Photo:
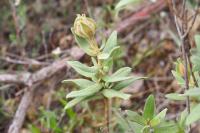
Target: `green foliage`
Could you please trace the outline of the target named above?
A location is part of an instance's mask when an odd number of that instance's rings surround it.
[[[112,89],[104,89],[102,92],[105,97],[110,98],[116,97],[121,98],[126,100],[130,98],[131,95],[123,93],[124,92],[120,92]]]
[[[83,97],[90,96],[94,94],[99,91],[102,87],[102,85],[97,83],[94,83],[96,84],[87,87],[87,88],[77,91],[73,91],[66,95],[68,96],[65,97],[69,98],[76,97]]]
[[[199,98],[200,94],[200,89],[198,86],[200,84],[199,79],[200,65],[200,35],[197,35],[193,38],[195,38],[196,45],[197,47],[191,49],[191,59],[193,68],[192,73],[189,69],[188,71],[189,85],[189,90],[187,90],[181,94],[175,93],[167,94],[166,97],[172,100],[175,100],[186,101],[188,97],[189,98],[191,106],[191,108],[190,106],[191,111],[188,115],[188,112],[185,110],[182,112],[180,117],[176,124],[178,128],[178,133],[184,133],[187,128],[187,126],[189,126],[199,120],[200,120],[200,114],[199,116],[200,108]],[[178,83],[179,84],[183,87],[185,87],[185,83],[184,76],[185,69],[182,63],[181,59],[178,59],[175,64],[176,66],[176,70],[174,71],[172,71],[173,76],[175,77]],[[197,83],[197,85],[194,82],[194,78],[196,79]],[[190,74],[193,73],[193,75]]]
[[[31,132],[32,133],[41,133],[39,128],[34,125],[30,124],[29,123],[28,127]]]
[[[178,100],[182,101],[186,100],[186,97],[180,94],[176,93],[171,93],[166,95],[165,94],[166,98],[173,100]]]
[[[49,129],[56,133],[62,133],[62,129],[60,129],[57,125],[57,115],[54,113],[56,112],[44,110],[45,109],[41,108],[41,116],[40,121],[42,125],[48,129]],[[34,129],[36,130],[35,127]]]
[[[172,71],[173,76],[175,77],[179,85],[183,86],[185,82],[185,81],[181,75],[181,74],[176,71]]]
[[[191,59],[193,66],[193,71],[195,72],[199,72],[200,70],[200,35],[195,35],[195,40],[197,48],[193,48],[191,51],[192,54]]]
[[[75,84],[79,87],[84,89],[85,88],[87,87],[95,84],[96,83],[86,79],[70,79],[68,80],[63,80],[62,83],[66,83],[71,82]]]
[[[200,120],[200,112],[199,114],[200,110],[200,104],[197,105],[192,109],[190,114],[187,116],[186,121],[186,125],[189,125],[197,121],[198,120]]]
[[[91,56],[94,56],[95,55],[91,48],[90,49],[90,45],[89,42],[85,39],[78,36],[74,34],[73,31],[72,29],[72,33],[73,33],[75,37],[75,39],[80,48],[86,53]]]
[[[155,114],[155,109],[156,111],[154,96],[152,95],[150,95],[147,99],[145,104],[144,111],[143,115],[141,115],[136,112],[128,110],[125,111],[126,115],[126,117],[124,118],[119,114],[116,116],[120,117],[121,121],[123,121],[130,124],[129,125],[129,126],[124,125],[120,125],[122,126],[126,129],[124,130],[128,130],[132,127],[134,127],[132,130],[137,133],[148,133],[152,132],[157,133],[174,133],[175,130],[177,130],[177,128],[174,123],[167,123],[165,120],[167,109],[162,110],[161,112],[156,115]]]
[[[104,53],[108,53],[114,48],[117,46],[117,32],[115,31],[113,32],[112,33],[108,39],[105,46],[104,47],[102,52]]]
[[[133,122],[135,122],[143,126],[146,124],[146,121],[144,117],[135,112],[128,110],[127,109],[126,114],[130,121],[131,120]]]
[[[78,97],[74,99],[67,103],[64,109],[66,109],[70,108],[74,106],[85,99],[87,97]]]
[[[80,74],[86,77],[92,78],[90,77],[92,77],[96,74],[97,70],[95,67],[89,67],[77,61],[68,61],[67,63],[73,68]]]
[[[130,77],[126,77],[130,74],[131,70],[131,68],[127,67],[122,67],[124,68],[121,68],[111,75],[107,75],[103,77],[103,80],[106,82],[116,82],[125,80],[130,79]]]
[[[78,103],[83,101],[86,100],[90,100],[96,96],[97,97],[102,96],[100,97],[110,98],[119,97],[117,98],[128,99],[131,95],[120,92],[120,90],[128,86],[133,82],[140,79],[145,78],[143,77],[130,76],[131,72],[131,68],[127,67],[122,67],[112,74],[110,74],[110,71],[112,67],[113,63],[113,59],[117,56],[118,51],[120,47],[117,44],[117,33],[115,30],[108,38],[104,46],[103,45],[100,49],[96,46],[96,42],[94,38],[92,39],[82,38],[74,33],[75,37],[76,40],[80,47],[84,51],[89,55],[92,56],[91,59],[94,65],[90,67],[77,61],[68,61],[67,63],[77,72],[81,75],[90,79],[76,79],[64,80],[63,83],[67,83],[71,82],[77,85],[81,90],[73,91],[68,94],[67,93],[67,98],[75,98],[70,101],[69,101],[65,107],[65,109],[71,108],[72,107]]]
[[[131,76],[130,79],[125,80],[117,83],[117,84],[113,86],[113,89],[117,90],[121,90],[121,89],[125,88],[133,83],[134,81],[142,79],[145,79],[145,77],[139,77]]]
[[[144,108],[144,110],[143,117],[147,120],[149,120],[153,118],[155,113],[155,102],[154,97],[155,96],[151,95],[147,98]]]

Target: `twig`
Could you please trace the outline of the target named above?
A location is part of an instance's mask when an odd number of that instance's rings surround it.
[[[26,82],[30,82],[27,84],[30,86],[23,96],[21,101],[17,110],[14,118],[9,128],[8,133],[19,133],[20,130],[23,124],[25,118],[26,112],[29,106],[32,101],[34,93],[34,90],[37,88],[39,88],[40,83],[46,79],[52,76],[58,72],[59,72],[65,68],[67,67],[66,60],[68,59],[64,59],[60,61],[58,61],[49,66],[45,67],[37,72],[29,76],[29,80]]]
[[[14,83],[23,84],[29,86],[30,85],[29,82],[28,82],[31,75],[31,73],[27,72],[22,72],[18,74],[0,74],[0,82],[7,83]]]
[[[46,62],[42,62],[32,59],[25,59],[23,60],[13,59],[9,57],[0,57],[0,59],[10,63],[18,64],[22,65],[26,65],[39,66],[45,66],[50,64]]]
[[[30,88],[27,88],[27,90],[23,96],[21,101],[16,112],[11,125],[10,126],[8,130],[8,133],[19,133],[21,128],[23,124],[23,122],[25,118],[26,112],[31,102],[32,102],[33,96],[34,87]]]

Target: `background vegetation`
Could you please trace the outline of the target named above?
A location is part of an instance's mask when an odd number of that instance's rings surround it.
[[[183,81],[177,76],[185,76],[174,73],[181,74],[180,70],[175,69],[178,63],[182,62],[177,60],[181,55],[181,39],[177,31],[177,27],[174,20],[174,13],[169,9],[170,5],[164,0],[121,0],[121,2],[117,0],[1,0],[0,3],[0,102],[0,132],[3,133],[94,133],[106,133],[106,124],[104,116],[104,101],[100,99],[95,100],[85,103],[81,103],[72,108],[65,110],[64,109],[68,102],[66,95],[73,90],[77,90],[76,86],[72,84],[62,84],[61,81],[65,79],[72,79],[81,77],[67,64],[67,60],[77,60],[88,65],[92,64],[89,56],[85,54],[78,46],[71,31],[76,15],[83,13],[92,18],[97,22],[97,30],[96,37],[98,42],[105,42],[111,33],[116,30],[118,34],[118,44],[122,48],[115,59],[113,71],[126,66],[132,68],[131,75],[135,75],[139,77],[150,77],[145,80],[138,80],[122,91],[132,96],[127,100],[113,99],[113,114],[111,119],[113,132],[120,133],[126,132],[124,125],[119,123],[125,110],[132,110],[142,114],[146,99],[150,94],[154,95],[157,114],[166,108],[168,109],[166,117],[167,120],[175,120],[179,117],[181,112],[185,109],[186,105],[184,101],[177,102],[167,99],[165,95],[171,93],[183,93]],[[199,32],[200,18],[197,13],[194,23],[188,23],[192,26],[188,36],[191,48],[195,48],[200,39],[196,36]],[[186,4],[188,11],[188,16],[194,14],[194,10],[199,5],[198,1],[192,0],[188,0]],[[193,63],[198,74],[199,58],[198,49],[193,49]],[[191,133],[198,133],[200,130],[197,123],[192,126]],[[182,6],[180,1],[175,1],[178,9]],[[168,95],[168,98],[180,98],[176,95]],[[193,101],[198,103],[199,98],[194,98]],[[190,93],[184,96],[195,96]]]

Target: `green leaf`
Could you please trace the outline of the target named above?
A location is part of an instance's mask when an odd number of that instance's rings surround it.
[[[154,117],[155,111],[155,100],[153,95],[150,95],[147,99],[144,107],[144,111],[143,116],[146,120],[150,120]]]
[[[193,108],[188,116],[187,115],[186,121],[186,125],[189,125],[199,120],[200,120],[200,112],[199,114],[200,110],[200,104],[197,105]]]
[[[127,110],[126,111],[127,119],[133,122],[135,122],[141,125],[145,125],[146,123],[145,119],[137,113],[133,111]]]
[[[30,124],[28,124],[28,128],[30,129],[31,133],[41,133],[39,128],[34,125]]]
[[[96,83],[86,79],[70,79],[68,80],[63,80],[62,83],[67,83],[71,82],[75,84],[81,88],[87,88],[87,87],[95,84]]]
[[[87,97],[77,97],[75,98],[69,102],[67,104],[64,108],[65,110],[70,108],[74,106],[85,99]]]
[[[90,78],[94,76],[97,70],[95,67],[89,67],[77,61],[67,61],[68,64],[73,68],[80,74],[86,77],[90,77]]]
[[[188,113],[186,108],[183,112],[182,110],[180,117],[178,121],[181,127],[184,128],[185,126],[185,125],[186,120]]]
[[[165,122],[164,124],[163,122],[163,125],[155,127],[154,128],[154,133],[182,133],[184,132],[179,132],[178,129],[177,125],[174,123],[169,123],[169,124]]]
[[[104,81],[109,82],[115,82],[129,79],[132,77],[127,77],[127,75],[129,75],[131,71],[131,68],[129,67],[124,67],[122,68],[121,68],[115,72],[115,73],[110,76],[105,76],[103,79]]]
[[[193,65],[193,71],[195,72],[196,71],[200,71],[200,56],[197,54],[192,54],[191,60]],[[199,51],[199,53],[200,53],[200,52]]]
[[[195,37],[195,42],[198,50],[200,51],[200,35],[195,35],[194,39]]]
[[[108,59],[103,61],[103,63],[102,63],[104,67],[104,70],[106,68],[105,72],[106,70],[107,72],[112,68],[113,64],[113,59],[111,58]]]
[[[169,93],[171,94],[166,94],[165,97],[172,100],[176,100],[185,101],[186,99],[186,97],[180,94],[174,93]]]
[[[75,38],[75,40],[81,49],[86,53],[91,56],[94,56],[95,55],[90,46],[89,42],[87,40],[76,35],[73,33],[73,28],[72,30],[73,35],[74,34]]]
[[[118,83],[112,87],[114,90],[120,90],[127,87],[133,83],[134,81],[142,79],[145,79],[147,77],[136,77],[134,76],[129,79],[122,81]]]
[[[118,110],[114,109],[113,110],[113,111],[117,119],[116,120],[116,121],[123,129],[124,130],[126,131],[129,127],[129,126],[126,119],[125,120],[122,114],[122,112],[121,114]]]
[[[179,85],[184,85],[185,83],[184,79],[183,78],[180,74],[175,71],[172,71],[173,76],[175,77],[178,82]]]
[[[109,37],[103,50],[103,53],[110,53],[110,52],[113,48],[117,46],[117,31],[113,31]]]
[[[101,85],[96,83],[96,84],[89,86],[87,88],[77,91],[73,91],[66,95],[68,96],[66,96],[67,98],[78,97],[89,96],[99,91],[102,87]]]
[[[167,109],[165,109],[163,110],[153,118],[150,122],[151,126],[153,127],[159,125],[164,119],[166,115]]]
[[[135,133],[142,133],[142,130],[144,126],[134,122],[132,122],[130,120],[129,124],[130,122],[129,126],[130,124],[129,131],[132,133],[132,129]],[[131,126],[131,131],[130,129]]]
[[[121,47],[117,46],[115,47],[108,52],[110,53],[104,53],[104,52],[98,55],[98,59],[106,60],[107,59],[110,57],[112,57],[112,56],[116,51],[120,49],[120,48]]]
[[[130,98],[131,95],[130,94],[126,94],[122,92],[113,90],[114,89],[104,89],[102,92],[105,97],[109,98],[118,97],[126,100]]]
[[[118,10],[122,8],[127,5],[134,3],[139,2],[139,0],[120,0],[120,2],[116,5],[115,10]]]
[[[185,96],[198,97],[200,97],[200,88],[193,88],[188,90],[183,94],[181,95]]]

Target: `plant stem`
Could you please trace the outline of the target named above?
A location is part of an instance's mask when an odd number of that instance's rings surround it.
[[[183,42],[182,45],[182,50],[184,62],[184,66],[185,70],[184,72],[185,86],[185,91],[189,89],[189,84],[188,69],[188,63],[187,56],[188,58],[185,48],[184,40],[181,42]],[[189,97],[187,97],[186,104],[188,115],[190,112],[190,102]]]
[[[110,133],[111,131],[110,122],[112,113],[111,115],[111,99],[105,98],[104,97],[105,109],[105,113],[106,125],[107,133]]]

